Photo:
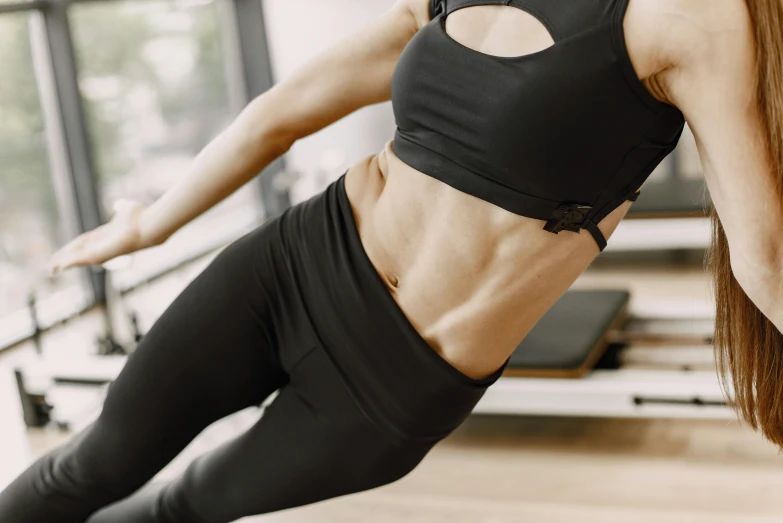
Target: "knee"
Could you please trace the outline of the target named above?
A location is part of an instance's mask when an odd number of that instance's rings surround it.
[[[104,481],[88,466],[81,462],[77,455],[78,445],[70,445],[66,444],[55,449],[42,456],[17,479],[11,492],[15,499],[11,500],[12,505],[27,506],[26,510],[35,510],[42,514],[56,515],[45,519],[53,521],[62,519],[70,521],[77,517],[86,516],[95,509],[113,502],[122,497],[121,489]]]
[[[140,478],[132,472],[133,464],[122,465],[124,452],[119,443],[103,436],[99,420],[73,438],[63,446],[45,457],[44,469],[48,472],[46,476],[51,488],[60,491],[66,489],[85,493],[104,502],[110,502],[125,496],[136,489],[144,483],[144,478]]]

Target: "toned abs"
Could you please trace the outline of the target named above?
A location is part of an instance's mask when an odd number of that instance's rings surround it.
[[[390,140],[379,153],[366,157],[351,167],[346,175],[345,187],[366,253],[394,299],[416,330],[439,355],[464,374],[474,378],[487,376],[500,367],[532,327],[583,272],[599,252],[594,240],[585,230],[578,234],[568,231],[553,234],[542,229],[544,221],[520,216],[453,188],[410,167],[393,154]],[[627,201],[599,223],[599,228],[608,239],[632,203]]]

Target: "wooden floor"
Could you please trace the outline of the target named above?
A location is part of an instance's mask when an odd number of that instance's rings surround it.
[[[783,456],[756,434],[734,422],[474,416],[427,456],[419,467],[402,480],[382,488],[287,511],[242,520],[248,522],[303,523],[400,523],[593,523],[783,523]],[[23,428],[11,370],[15,362],[31,356],[29,343],[0,356],[0,487],[12,480],[32,459],[68,439],[69,434],[48,430],[27,431]],[[260,410],[251,408],[212,425],[159,475],[159,480],[175,476],[198,455],[235,436],[256,420]],[[152,320],[203,264],[145,289],[149,297],[135,297]],[[89,314],[67,332],[51,333],[45,339],[47,350],[72,350],[100,328],[100,315]],[[659,281],[668,281],[681,292],[687,280],[697,296],[705,290],[697,275],[653,274],[632,277],[637,286],[661,293]],[[602,281],[598,271],[594,280],[583,280],[584,287]]]

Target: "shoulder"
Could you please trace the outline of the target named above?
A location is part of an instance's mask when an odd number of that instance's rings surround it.
[[[705,60],[719,59],[729,49],[737,49],[746,52],[753,46],[753,28],[749,11],[745,0],[629,0],[627,10],[625,24],[634,26],[639,39],[648,42],[661,63],[668,68],[685,65],[703,64]]]
[[[673,102],[682,109],[682,105],[702,96],[708,90],[726,86],[735,91],[739,89],[747,90],[752,87],[755,76],[756,51],[754,29],[750,12],[745,0],[710,0],[704,1],[682,0],[670,0],[665,2],[658,2],[660,6],[659,32],[656,36],[665,67],[667,90]],[[649,3],[652,0],[634,0]]]
[[[712,0],[704,1],[682,0],[670,0],[661,11],[667,24],[661,32],[667,43],[663,46],[671,53],[674,63],[689,66],[703,65],[711,61],[751,57],[747,54],[753,50],[754,36],[753,26],[749,10],[745,0]]]

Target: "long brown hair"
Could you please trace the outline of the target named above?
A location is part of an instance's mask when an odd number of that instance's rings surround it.
[[[739,285],[731,270],[727,237],[713,205],[709,211],[711,222],[711,242],[707,252],[707,266],[712,275],[712,289],[716,304],[716,319],[714,337],[716,363],[721,384],[738,416],[776,445],[783,448],[783,335],[767,317],[761,313]],[[745,0],[754,28],[757,61],[754,81],[760,112],[764,121],[766,144],[778,195],[783,199],[783,78],[783,0]]]

